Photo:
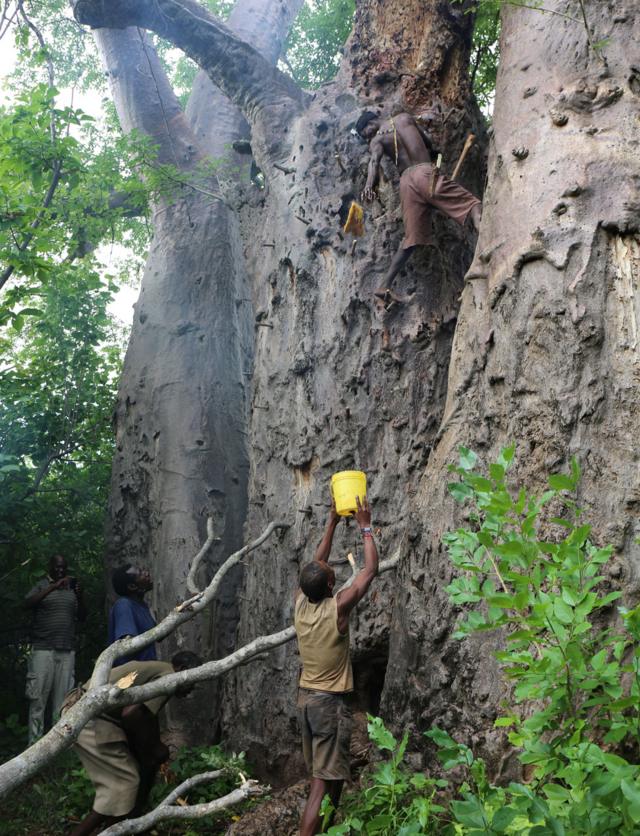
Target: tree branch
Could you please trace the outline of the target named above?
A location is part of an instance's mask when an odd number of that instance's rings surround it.
[[[134,652],[171,633],[178,625],[191,618],[208,604],[216,593],[222,579],[229,569],[266,540],[276,530],[290,527],[286,523],[272,522],[258,538],[230,556],[222,565],[207,588],[177,607],[155,627],[140,636],[119,640],[102,652],[95,665],[90,688],[74,706],[70,707],[46,735],[26,750],[0,766],[0,798],[22,784],[60,753],[71,746],[87,723],[107,710],[145,702],[160,696],[170,696],[180,687],[212,679],[248,662],[253,658],[292,640],[296,635],[294,626],[290,626],[278,632],[257,638],[223,659],[208,662],[195,668],[174,673],[143,685],[122,688],[107,681],[114,659]],[[399,548],[393,557],[379,564],[379,573],[390,570],[398,564],[402,552]],[[353,565],[352,574],[345,587],[354,579]]]
[[[52,200],[60,180],[62,167],[60,162],[57,160],[54,164],[51,182],[44,200],[42,208],[37,216],[30,225],[31,232],[27,234],[22,242],[17,246],[18,252],[22,253],[26,250],[34,236],[36,230],[39,226]],[[15,271],[15,265],[9,264],[0,275],[0,291]]]
[[[206,589],[193,598],[177,607],[155,627],[139,636],[118,640],[103,651],[95,664],[90,689],[52,728],[45,736],[23,752],[0,766],[0,797],[24,782],[58,754],[72,745],[86,724],[105,710],[142,702],[151,699],[149,685],[121,689],[115,684],[106,684],[115,658],[133,653],[166,636],[205,607],[215,595],[226,572],[245,555],[258,547],[277,529],[285,529],[289,527],[286,523],[272,522],[261,536],[232,555],[223,563]],[[213,679],[246,662],[254,656],[290,640],[293,636],[290,628],[268,636],[260,637],[221,660],[212,661],[195,668],[163,677],[165,688],[156,694],[171,695],[181,685]]]
[[[299,112],[308,97],[292,80],[274,67],[255,50],[243,41],[194,0],[112,0],[108,4],[102,0],[76,0],[73,4],[76,20],[93,28],[121,28],[136,26],[151,30],[164,37],[191,57],[208,75],[211,79],[243,112],[250,123],[256,124],[267,112],[274,117],[277,112],[279,122],[287,121]]]
[[[115,642],[102,652],[95,663],[92,679],[93,686],[106,684],[114,661],[121,656],[129,656],[172,633],[178,626],[192,618],[209,604],[216,594],[224,575],[247,554],[259,547],[277,529],[283,530],[291,527],[283,522],[272,522],[258,538],[230,556],[220,567],[212,580],[205,589],[179,605],[154,628],[138,636],[121,639]],[[205,675],[202,679],[212,678]],[[139,701],[144,701],[148,698],[144,697]]]
[[[170,806],[180,795],[194,786],[219,777],[223,770],[213,772],[203,773],[185,781],[152,811],[141,817],[116,823],[102,832],[103,836],[122,836],[146,832],[150,828],[158,823],[169,819],[180,820],[199,819],[239,803],[250,797],[262,794],[267,789],[262,787],[255,780],[244,780],[240,787],[222,797],[209,802],[191,805]]]
[[[189,573],[186,582],[187,589],[194,595],[198,595],[202,590],[196,585],[195,578],[198,569],[201,562],[215,541],[219,541],[221,539],[215,536],[213,524],[213,520],[208,517],[207,524],[207,539],[201,549],[195,557],[191,565]]]

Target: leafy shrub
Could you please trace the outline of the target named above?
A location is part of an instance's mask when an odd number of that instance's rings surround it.
[[[429,733],[450,765],[466,763],[470,771],[477,770],[476,786],[462,786],[463,801],[453,802],[450,811],[466,832],[544,834],[630,834],[640,832],[640,766],[620,756],[625,751],[637,762],[640,739],[640,609],[618,608],[621,622],[616,629],[608,611],[622,593],[608,590],[601,568],[611,557],[612,547],[598,548],[590,541],[591,527],[581,521],[582,512],[568,495],[577,489],[581,471],[573,459],[570,473],[549,476],[549,489],[537,498],[522,489],[513,496],[504,481],[515,450],[506,448],[490,468],[488,478],[475,472],[476,456],[462,448],[459,465],[451,469],[459,478],[450,488],[455,498],[471,505],[471,527],[447,533],[444,538],[450,558],[460,573],[447,589],[453,602],[474,605],[455,634],[461,637],[480,631],[504,629],[504,648],[496,654],[505,676],[514,683],[509,711],[497,719],[496,726],[509,729],[508,738],[531,781],[504,789],[488,785],[470,752],[437,729]],[[552,541],[540,537],[539,530],[545,505],[557,512],[546,522],[565,534]]]
[[[496,653],[504,675],[514,686],[495,727],[508,729],[508,739],[527,779],[501,788],[489,782],[485,762],[439,727],[425,733],[436,745],[444,770],[462,769],[465,779],[461,785],[412,774],[402,764],[407,735],[398,743],[379,720],[370,719],[369,735],[391,758],[377,767],[368,786],[345,804],[343,822],[326,831],[331,834],[471,834],[521,834],[531,836],[640,834],[640,608],[619,607],[617,624],[612,609],[621,592],[609,589],[601,570],[611,557],[612,547],[599,548],[592,543],[590,526],[582,522],[582,512],[569,495],[577,490],[581,471],[573,460],[570,473],[549,476],[549,488],[538,497],[522,489],[512,494],[505,482],[515,449],[505,448],[486,476],[475,471],[477,456],[462,447],[459,464],[449,469],[459,478],[448,487],[456,500],[467,505],[469,525],[447,533],[443,539],[457,574],[447,590],[452,601],[463,608],[455,636],[461,639],[477,632],[502,630],[504,647]],[[543,528],[556,534],[551,540],[541,534]]]

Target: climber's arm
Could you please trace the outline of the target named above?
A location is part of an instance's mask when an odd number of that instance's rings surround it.
[[[367,181],[362,196],[364,200],[373,200],[374,196],[374,189],[377,184],[379,175],[379,168],[383,153],[383,147],[382,142],[378,139],[374,138],[371,143],[370,148],[371,157],[368,166],[368,172]]]

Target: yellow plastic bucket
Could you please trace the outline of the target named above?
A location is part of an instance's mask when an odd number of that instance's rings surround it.
[[[337,513],[341,516],[348,516],[353,514],[357,511],[356,496],[359,496],[361,503],[366,496],[366,473],[359,471],[343,471],[334,474],[331,479],[331,492],[336,508]]]

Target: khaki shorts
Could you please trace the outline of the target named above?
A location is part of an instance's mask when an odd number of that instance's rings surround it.
[[[350,780],[350,744],[353,721],[350,703],[351,693],[334,693],[299,689],[298,702],[298,714],[302,734],[303,752],[306,764],[313,777],[325,780]]]
[[[131,812],[135,805],[140,780],[138,766],[125,740],[108,739],[111,723],[97,719],[88,723],[80,733],[74,748],[94,785],[96,793],[93,808],[96,813],[107,816],[123,816]]]

